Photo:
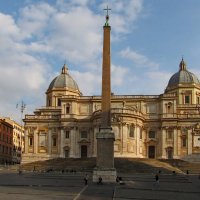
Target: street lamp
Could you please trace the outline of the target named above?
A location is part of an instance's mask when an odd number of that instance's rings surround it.
[[[23,142],[22,138],[23,134],[22,135],[23,131],[23,127],[22,129],[23,125],[23,114],[26,107],[26,105],[23,101],[22,99],[21,106],[19,108],[20,108],[21,114],[21,128],[20,139],[19,143],[20,141],[20,163],[21,165],[22,151],[22,140]],[[17,103],[17,107],[18,109],[18,104]]]

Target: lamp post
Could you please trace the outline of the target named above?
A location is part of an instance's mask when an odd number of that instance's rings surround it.
[[[19,108],[21,113],[21,127],[20,136],[19,140],[20,138],[19,144],[20,142],[20,163],[21,165],[22,153],[22,147],[23,139],[22,141],[23,133],[23,114],[26,107],[26,105],[23,101],[23,99]],[[18,109],[18,105],[17,103],[17,107]]]

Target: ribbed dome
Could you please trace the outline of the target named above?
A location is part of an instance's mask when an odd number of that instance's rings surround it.
[[[78,85],[77,84],[73,79],[68,73],[68,69],[64,63],[64,65],[62,69],[61,74],[55,78],[53,80],[50,84],[48,90],[48,91],[53,89],[56,88],[67,88],[71,90],[74,90],[79,91]]]
[[[191,84],[195,83],[196,84],[200,84],[200,83],[197,77],[193,73],[189,72],[186,68],[186,64],[183,59],[182,59],[179,66],[179,71],[173,75],[172,76],[169,81],[166,89],[167,90],[171,89],[173,87],[178,85],[179,84]]]

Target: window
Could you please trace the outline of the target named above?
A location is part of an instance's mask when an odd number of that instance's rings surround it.
[[[46,138],[46,133],[41,132],[39,135],[39,146],[42,147],[46,147],[47,143]]]
[[[142,139],[142,128],[140,126],[140,139]]]
[[[171,105],[174,105],[170,102],[168,103],[167,104],[167,113],[173,113],[173,106]]]
[[[168,130],[167,133],[167,139],[172,139],[173,137],[173,131],[172,130]]]
[[[189,104],[190,102],[190,96],[189,95],[185,95],[184,99],[185,97],[185,104]]]
[[[33,146],[33,138],[31,137],[29,137],[29,146]]]
[[[87,138],[87,132],[85,131],[81,131],[81,138]]]
[[[186,137],[183,137],[182,140],[182,147],[187,147],[187,141]]]
[[[57,106],[61,106],[61,99],[59,98],[58,97]]]
[[[198,95],[197,98],[197,102],[195,103],[200,104],[200,97]]]
[[[53,146],[55,147],[57,145],[57,141],[55,137],[53,137]]]
[[[66,106],[66,114],[69,114],[70,112],[70,105],[68,103]]]
[[[155,135],[156,137],[155,131],[149,131],[149,138],[155,138]]]
[[[66,131],[65,134],[65,138],[68,139],[69,139],[70,131]]]
[[[129,129],[129,137],[134,137],[134,133],[135,129],[134,125],[131,125]]]

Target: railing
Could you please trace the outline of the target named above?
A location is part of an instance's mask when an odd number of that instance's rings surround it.
[[[35,119],[58,119],[61,117],[58,115],[25,115],[25,120],[28,119],[34,120]]]
[[[140,112],[135,110],[124,108],[111,108],[111,114],[127,114],[134,115],[142,117],[144,117],[144,115]],[[96,116],[100,114],[101,112],[101,110],[96,110],[98,111],[93,112],[92,116]]]

